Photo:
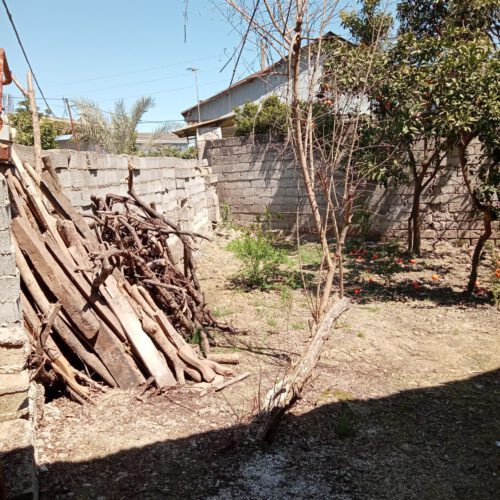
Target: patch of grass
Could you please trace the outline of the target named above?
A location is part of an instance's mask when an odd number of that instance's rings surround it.
[[[340,329],[351,330],[351,324],[345,321],[338,321],[335,325],[335,329]]]
[[[335,422],[334,429],[338,437],[342,439],[354,436],[356,431],[355,428],[354,416],[351,409],[344,403],[341,408],[338,416]]]
[[[212,311],[213,316],[216,318],[222,318],[232,313],[229,309],[223,306],[219,307],[215,307]]]
[[[304,330],[306,326],[306,324],[302,322],[294,322],[290,325],[292,329],[297,331]]]
[[[355,397],[353,394],[346,391],[339,390],[335,390],[331,393],[340,401],[349,401],[355,399]]]
[[[253,299],[251,303],[253,307],[257,308],[261,308],[265,306],[265,304],[263,300],[259,298],[255,298],[257,299]]]
[[[277,323],[276,319],[271,317],[267,319],[267,325],[272,328],[276,328],[277,327]]]
[[[359,338],[365,338],[365,334],[363,332],[359,332],[355,335]]]
[[[299,264],[301,262],[304,267],[320,266],[322,258],[322,254],[321,249],[319,245],[315,243],[307,243],[300,246],[298,252],[296,259]]]
[[[280,288],[280,304],[282,305],[285,310],[289,311],[291,308],[293,304],[293,298],[292,293],[289,287],[282,285]]]

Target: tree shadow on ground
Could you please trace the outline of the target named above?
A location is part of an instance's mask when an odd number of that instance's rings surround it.
[[[77,463],[57,462],[45,466],[40,476],[42,498],[104,498],[109,499],[130,498],[153,499],[160,498],[304,498],[364,499],[373,498],[458,499],[497,499],[500,492],[499,473],[500,455],[500,369],[465,380],[455,381],[441,386],[408,390],[384,398],[327,403],[297,416],[286,416],[274,441],[264,446],[253,441],[256,423],[235,426],[127,450],[97,459]],[[303,407],[300,403],[296,409],[299,414]],[[197,418],[191,412],[185,418]]]
[[[362,303],[385,301],[407,301],[412,300],[431,301],[438,305],[459,305],[463,307],[474,307],[494,304],[492,293],[481,289],[468,298],[463,292],[443,283],[443,279],[449,275],[452,269],[447,262],[437,262],[438,258],[431,252],[424,252],[421,258],[414,259],[404,251],[399,243],[395,242],[374,243],[370,242],[352,241],[346,246],[344,258],[344,282],[346,293]],[[307,274],[314,277],[319,269],[318,261],[311,263],[307,262],[302,267]],[[463,285],[465,289],[466,281],[464,277]],[[314,284],[311,279],[311,290]],[[434,262],[428,261],[434,258]]]

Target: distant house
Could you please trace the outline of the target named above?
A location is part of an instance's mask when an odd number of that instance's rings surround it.
[[[152,133],[138,133],[136,143],[137,148],[142,151],[147,152],[154,149],[158,149],[170,147],[184,152],[189,146],[187,138],[178,136],[172,133],[164,133],[157,135],[152,139]],[[58,135],[55,139],[58,149],[69,149],[74,150],[78,149],[77,144],[72,134]],[[90,151],[103,152],[102,148],[94,144],[83,143],[79,142],[80,150],[85,151]]]
[[[181,112],[187,125],[173,132],[180,137],[194,137],[208,139],[230,137],[234,135],[234,108],[241,106],[248,102],[258,103],[272,95],[277,95],[285,101],[290,92],[288,74],[288,59],[281,59],[265,69],[258,71],[210,97]],[[311,71],[305,52],[301,62],[300,93],[300,99],[306,99],[309,91]],[[344,41],[346,40],[330,32],[325,35],[325,38],[338,38]],[[315,79],[320,79],[318,74]]]
[[[152,149],[159,149],[168,147],[184,151],[188,148],[188,139],[184,137],[180,137],[173,133],[168,132],[157,135],[152,139],[152,133],[138,133],[137,136],[136,144],[139,149],[146,152]]]

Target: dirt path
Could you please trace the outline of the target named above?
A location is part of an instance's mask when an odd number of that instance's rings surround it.
[[[230,350],[239,353],[242,361],[238,371],[252,371],[252,377],[220,393],[197,398],[185,388],[139,401],[135,392],[110,391],[96,399],[96,406],[82,407],[63,398],[47,403],[38,434],[41,491],[43,498],[230,498],[334,498],[345,499],[386,498],[498,498],[500,491],[500,313],[492,306],[481,302],[459,303],[456,298],[465,279],[465,252],[450,248],[390,275],[390,288],[374,271],[374,261],[352,262],[351,275],[356,279],[369,268],[375,279],[362,278],[363,286],[351,310],[341,320],[330,337],[316,380],[283,423],[275,442],[262,448],[252,440],[254,424],[252,416],[258,408],[259,394],[263,394],[283,370],[287,360],[299,354],[308,342],[307,302],[302,291],[286,289],[268,292],[232,290],[228,279],[239,268],[235,258],[225,250],[226,240],[220,239],[203,247],[200,253],[202,283],[214,312],[222,319],[257,333],[239,337]],[[435,284],[430,276],[439,273]],[[418,279],[419,287],[410,285]]]

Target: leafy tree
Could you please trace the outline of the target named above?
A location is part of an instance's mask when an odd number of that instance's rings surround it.
[[[403,66],[410,64],[415,70],[401,74],[407,81],[424,83],[413,94],[415,100],[427,99],[428,105],[422,104],[422,110],[415,109],[412,115],[417,126],[432,126],[437,140],[444,144],[443,151],[457,148],[463,179],[475,208],[483,217],[484,230],[477,243],[473,255],[470,275],[466,291],[470,295],[475,287],[478,266],[484,245],[492,233],[492,221],[498,218],[500,210],[499,180],[500,140],[500,96],[498,92],[500,68],[500,61],[497,48],[499,31],[499,12],[497,2],[486,0],[474,0],[470,2],[454,0],[447,2],[418,2],[402,1],[398,8],[402,31],[393,53],[402,55]],[[467,147],[475,138],[482,142],[484,156],[482,165],[469,165]],[[402,105],[400,100],[394,108]],[[391,71],[391,82],[395,73]]]
[[[16,129],[17,133],[15,143],[31,146],[34,144],[33,129],[31,112],[27,101],[21,101],[15,112],[9,115],[9,124]],[[63,131],[63,126],[49,119],[47,115],[39,112],[41,143],[42,149],[46,150],[56,148],[55,138]]]
[[[154,99],[150,97],[140,97],[133,105],[128,112],[125,106],[124,100],[120,99],[115,102],[114,110],[108,114],[100,109],[96,103],[91,100],[83,98],[75,100],[79,113],[80,118],[77,124],[77,129],[82,140],[101,146],[107,153],[122,154],[134,154],[137,150],[136,144],[137,134],[136,129],[143,115],[154,106]],[[156,130],[155,136],[164,130]]]
[[[343,28],[348,29],[352,37],[357,44],[366,45],[380,44],[380,41],[386,38],[393,24],[393,19],[391,15],[380,9],[381,0],[364,0],[359,11],[341,11],[340,15]]]
[[[276,96],[271,96],[263,100],[260,104],[248,102],[241,107],[235,108],[235,135],[240,136],[248,135],[252,133],[261,134],[269,132],[286,133],[289,111],[289,107]]]
[[[417,38],[431,36],[439,36],[443,30],[451,28],[465,28],[472,31],[482,31],[488,34],[492,42],[497,43],[499,38],[500,30],[500,11],[497,0],[403,0],[398,3],[397,7],[398,17],[400,21],[400,33],[412,32]]]

